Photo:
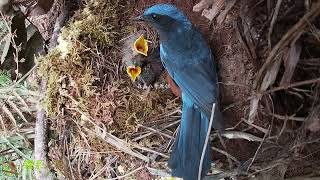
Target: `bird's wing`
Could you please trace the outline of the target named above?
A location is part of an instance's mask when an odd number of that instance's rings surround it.
[[[209,60],[196,60],[191,63],[179,65],[175,63],[170,63],[178,60],[169,58],[175,58],[175,56],[169,56],[165,53],[161,53],[161,57],[164,64],[170,75],[171,75],[182,91],[184,93],[188,95],[202,112],[204,112],[210,118],[212,104],[217,101],[218,91],[218,87],[216,73],[211,57],[212,56],[208,56]]]

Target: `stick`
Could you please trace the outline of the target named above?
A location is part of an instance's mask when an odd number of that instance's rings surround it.
[[[131,140],[133,141],[137,141],[141,139],[142,139],[154,134],[156,132],[151,132],[144,134],[137,137]],[[169,124],[164,127],[163,126],[160,130],[159,128],[159,131],[162,131],[176,124],[180,123],[180,120],[178,120],[174,122]]]
[[[144,166],[142,166],[138,168],[122,176],[119,176],[114,178],[106,179],[109,180],[115,180],[122,179],[132,174],[133,174],[138,171],[144,168]]]
[[[145,125],[138,124],[138,127],[141,127],[153,132],[153,133],[160,134],[158,135],[166,137],[170,139],[174,139],[175,138],[167,134],[161,132],[161,130],[150,128],[152,127],[143,126]]]
[[[320,13],[319,9],[320,7],[320,2],[318,2],[313,4],[312,9],[308,12],[290,29],[287,32],[271,51],[265,62],[261,68],[260,69],[256,76],[257,77],[255,81],[256,81],[254,85],[255,89],[257,90],[260,88],[258,83],[259,83],[264,76],[262,76],[265,71],[272,63],[276,58],[275,57],[278,53],[281,50],[293,40],[300,32],[308,26],[309,22],[310,22],[316,18]]]
[[[224,141],[219,133],[217,133],[217,135],[223,148],[227,151],[226,145],[225,145]],[[229,169],[232,169],[233,164],[230,158],[229,157],[228,155],[227,158],[229,165]]]
[[[215,109],[216,103],[214,103],[213,102],[211,115],[208,128],[206,138],[204,144],[202,153],[199,166],[198,175],[198,180],[201,180],[201,176],[203,161],[206,149],[209,139],[210,134],[213,121]]]
[[[35,129],[34,150],[34,156],[35,160],[40,160],[44,166],[39,169],[40,170],[36,169],[34,171],[35,175],[35,179],[40,180],[52,180],[53,176],[50,171],[49,168],[47,156],[47,152],[48,144],[47,140],[48,126],[48,120],[46,117],[46,113],[43,107],[41,107],[41,101],[39,101],[38,106],[39,108],[37,112],[36,123]],[[40,92],[44,92],[46,91],[47,81],[43,78],[42,77],[41,88]]]
[[[225,151],[222,150],[215,147],[211,147],[211,149],[224,155],[228,158],[232,159],[233,161],[237,163],[237,165],[240,165],[241,164],[239,160],[236,159],[236,158]]]
[[[297,87],[310,84],[316,83],[320,83],[320,78],[314,78],[316,79],[304,80],[306,81],[301,81],[294,83],[293,83],[289,85],[280,86],[269,90],[260,92],[251,96],[246,99],[239,101],[233,103],[224,108],[222,111],[223,112],[227,111],[229,109],[234,107],[235,106],[250,100],[257,98],[257,97],[272,93],[283,90],[287,90],[288,89]]]
[[[282,1],[283,0],[278,0],[276,5],[274,13],[272,17],[268,34],[268,44],[270,51],[272,47],[271,41],[271,37],[275,23],[276,23],[276,19],[277,19],[280,8]]]
[[[265,134],[262,141],[261,142],[252,159],[252,160],[247,168],[247,173],[255,160],[264,142],[267,136],[270,132],[270,128],[272,127],[269,126],[267,134],[266,132]]]

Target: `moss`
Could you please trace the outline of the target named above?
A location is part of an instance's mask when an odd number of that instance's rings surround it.
[[[74,22],[69,25],[69,27],[63,30],[61,35],[67,39],[75,39],[79,40],[83,42],[90,41],[95,42],[105,47],[109,47],[114,45],[116,38],[119,33],[117,11],[119,5],[117,0],[87,0],[86,5],[82,11],[77,14],[74,18]]]
[[[38,62],[40,66],[39,71],[39,75],[46,77],[48,82],[45,103],[46,108],[49,116],[56,116],[60,111],[62,107],[79,107],[84,111],[89,111],[87,105],[91,98],[93,98],[96,93],[96,88],[93,84],[98,79],[93,71],[92,62],[93,53],[91,50],[91,45],[97,44],[105,48],[113,46],[116,41],[117,29],[117,15],[118,1],[114,0],[100,0],[96,1],[92,0],[88,0],[83,10],[78,12],[71,23],[67,27],[63,28],[58,40],[59,46],[55,49],[49,52],[47,56],[38,58]]]
[[[85,49],[80,47],[72,48],[69,54],[62,59],[61,52],[55,50],[50,52],[47,56],[38,58],[38,62],[40,63],[39,74],[42,76],[47,78],[47,89],[45,101],[45,105],[49,116],[53,116],[59,114],[60,108],[65,106],[72,107],[85,107],[85,102],[90,98],[95,95],[96,87],[92,85],[96,79],[93,73],[92,69],[90,65],[90,60],[87,56],[87,53]]]

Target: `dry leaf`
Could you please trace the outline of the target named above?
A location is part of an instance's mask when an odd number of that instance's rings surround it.
[[[213,4],[213,0],[203,0],[201,1],[193,7],[193,11],[196,12],[198,12],[204,9],[210,8],[208,7]]]
[[[278,73],[280,68],[282,56],[280,55],[278,55],[277,59],[265,74],[262,82],[261,85],[260,91],[262,92],[266,90],[267,90],[268,87],[273,84],[276,79]],[[259,101],[261,97],[261,95],[258,96],[258,97],[252,100],[251,101],[250,106],[250,110],[249,115],[248,122],[253,123],[255,115],[256,115],[259,103]]]
[[[211,21],[217,16],[220,11],[224,6],[225,2],[225,0],[218,0],[213,4],[211,9],[204,9],[202,13],[202,16],[206,17],[207,19]]]
[[[217,18],[217,20],[218,24],[222,24],[228,13],[232,8],[235,4],[236,2],[236,0],[227,0],[226,2],[226,6],[225,8],[220,14]]]
[[[285,70],[284,74],[280,83],[281,87],[283,85],[288,85],[291,81],[292,77],[298,62],[300,58],[301,51],[301,47],[299,44],[295,43],[294,45],[290,47],[290,48],[287,52],[287,54],[284,59],[285,69]]]
[[[320,130],[320,113],[319,115],[320,109],[320,105],[317,106],[317,107],[313,109],[308,118],[307,123],[307,129],[313,132],[316,132]]]

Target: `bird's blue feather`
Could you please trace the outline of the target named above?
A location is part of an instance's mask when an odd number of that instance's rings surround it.
[[[156,14],[170,16],[170,17],[175,19],[179,21],[185,21],[183,22],[191,24],[187,17],[180,11],[174,6],[170,4],[158,4],[151,7],[144,11],[144,15],[147,15],[155,13]]]
[[[172,175],[177,177],[181,177],[185,180],[196,180],[198,175],[198,170],[202,151],[207,132],[208,126],[209,125],[208,118],[202,114],[191,99],[188,98],[190,97],[182,92],[183,105],[182,112],[182,120],[173,151],[172,150],[170,159],[168,163],[172,171]],[[210,148],[211,147],[207,146],[203,164],[202,172],[202,176],[206,174],[210,168],[211,161],[210,154]]]

